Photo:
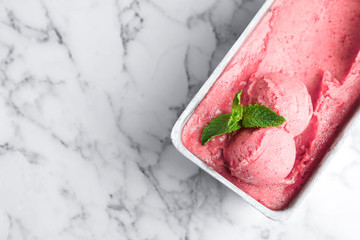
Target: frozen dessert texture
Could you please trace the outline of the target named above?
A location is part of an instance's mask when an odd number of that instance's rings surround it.
[[[286,122],[284,126],[285,130],[295,136],[303,132],[306,128],[312,116],[313,108],[310,96],[304,83],[303,82],[293,78],[291,80],[286,76],[280,73],[268,73],[263,76],[250,78],[245,87],[243,93],[243,101],[245,105],[252,104],[259,104],[264,105],[270,108],[278,114],[284,116],[286,120]]]
[[[224,159],[227,161],[229,169],[232,175],[238,178],[242,181],[258,185],[265,185],[276,184],[280,182],[289,174],[293,167],[295,161],[296,151],[295,143],[292,135],[282,129],[272,128],[261,128],[259,129],[244,129],[235,136],[229,146],[224,149]]]
[[[337,1],[325,0],[321,1],[305,0],[275,0],[271,10],[263,18],[248,39],[238,51],[190,117],[182,131],[182,141],[185,147],[235,185],[267,207],[274,210],[281,210],[288,206],[327,153],[347,122],[360,104],[360,0]],[[232,97],[242,89],[245,103],[260,103],[266,105],[286,118],[286,125],[274,129],[239,130],[237,134],[229,134],[216,137],[209,141],[207,145],[202,146],[200,140],[202,130],[215,116],[231,112]]]

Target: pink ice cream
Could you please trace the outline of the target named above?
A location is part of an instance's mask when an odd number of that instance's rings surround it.
[[[232,138],[231,143],[223,149],[223,153],[224,159],[228,164],[229,169],[232,175],[245,182],[260,185],[266,185],[277,184],[287,177],[291,171],[295,162],[296,148],[294,140],[294,136],[298,135],[304,131],[308,125],[313,113],[313,108],[310,96],[304,83],[296,79],[289,80],[284,74],[278,73],[270,73],[260,77],[253,76],[247,81],[243,91],[243,104],[258,104],[265,105],[286,118],[286,123],[278,128],[248,129],[241,130],[236,136]]]
[[[224,158],[227,162],[232,175],[246,182],[258,185],[269,185],[278,183],[288,175],[292,169],[295,161],[296,151],[295,143],[292,135],[282,129],[272,128],[262,128],[258,129],[243,129],[235,136],[229,146],[224,149]]]
[[[289,82],[289,78],[283,74],[279,73],[268,73],[263,76],[257,77],[251,77],[247,83],[242,94],[243,98],[243,102],[245,105],[252,104],[259,104],[267,106],[277,113],[285,117],[286,121],[284,125],[285,130],[295,136],[303,132],[309,123],[313,113],[313,108],[310,96],[305,85],[302,81],[292,78]]]
[[[360,104],[360,0],[337,1],[325,0],[321,1],[307,0],[276,0],[271,10],[266,14],[247,41],[238,51],[191,116],[182,131],[182,142],[186,148],[238,187],[270,209],[277,210],[286,208],[291,202],[312,173],[321,162],[345,124]],[[278,128],[279,132],[274,133],[269,130],[254,131],[250,134],[251,130],[241,130],[236,134],[229,134],[216,137],[203,147],[200,141],[201,132],[211,119],[221,114],[231,112],[232,99],[239,90],[243,90],[244,102],[268,105],[287,119],[286,125]],[[295,141],[295,162],[293,158],[294,145]],[[286,91],[278,90],[286,87]],[[248,152],[247,147],[253,150]]]

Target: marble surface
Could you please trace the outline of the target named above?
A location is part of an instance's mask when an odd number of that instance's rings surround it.
[[[59,239],[138,239],[181,240],[200,239],[360,239],[359,225],[360,221],[360,124],[355,125],[341,148],[309,195],[288,221],[279,223],[266,218],[247,204],[243,200],[179,154],[170,142],[169,134],[176,119],[246,26],[264,0],[91,0],[0,0],[0,239],[54,240]]]

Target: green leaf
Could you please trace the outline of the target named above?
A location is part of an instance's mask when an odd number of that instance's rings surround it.
[[[239,124],[239,121],[242,119],[243,115],[243,105],[241,105],[241,101],[240,101],[242,90],[235,95],[235,96],[233,100],[232,111],[231,117],[230,118],[228,124],[229,129],[233,129],[233,128],[237,129]]]
[[[234,122],[229,125],[231,117],[232,117],[232,113],[226,113],[228,114],[223,114],[218,116],[211,120],[209,124],[203,129],[201,137],[201,144],[204,145],[210,141],[213,138],[217,136],[232,132],[237,130],[240,129],[240,125],[238,124],[238,120],[236,123]]]
[[[237,130],[239,125],[239,121],[242,119],[243,113],[243,108],[241,105],[241,111],[234,111],[232,112],[228,122],[228,126],[229,130],[233,129]]]
[[[233,100],[232,111],[232,112],[236,111],[234,112],[241,112],[241,114],[243,110],[243,106],[241,104],[240,97],[241,99],[242,90],[238,92],[235,96]]]
[[[254,127],[276,127],[282,125],[287,120],[282,116],[278,115],[277,113],[273,111],[269,108],[263,105],[253,104],[255,105],[249,105],[245,107],[244,108],[242,122],[242,126],[247,128]]]

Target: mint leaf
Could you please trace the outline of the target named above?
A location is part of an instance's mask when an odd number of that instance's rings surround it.
[[[233,100],[232,111],[232,113],[228,123],[229,128],[237,128],[238,124],[239,126],[239,121],[242,119],[243,115],[243,105],[241,105],[241,101],[240,101],[242,90],[236,94]]]
[[[228,114],[223,114],[218,116],[211,120],[209,124],[204,128],[201,137],[201,144],[204,145],[210,141],[213,138],[217,136],[232,132],[237,130],[241,128],[239,124],[231,124],[229,127],[229,121],[231,117],[232,113],[226,113]]]
[[[238,92],[235,96],[233,100],[232,111],[233,112],[241,112],[242,114],[243,109],[243,105],[242,107],[240,99],[241,98],[242,90]]]
[[[232,111],[232,113],[223,114],[211,120],[209,124],[204,128],[201,137],[201,144],[204,145],[214,137],[235,131],[241,128],[239,122],[242,118],[243,114],[243,105],[241,105],[241,101],[240,101],[242,90],[235,95],[235,96],[233,100]]]
[[[241,111],[236,111],[232,110],[234,111],[232,112],[228,122],[228,126],[229,130],[230,130],[234,131],[239,129],[238,127],[239,125],[240,127],[239,122],[242,118],[243,114],[243,109],[241,105]],[[234,129],[236,130],[231,130]]]
[[[253,104],[255,105],[249,105],[245,107],[243,113],[242,126],[247,128],[254,127],[276,127],[281,125],[286,121],[284,117],[279,115],[275,112],[273,111],[269,108],[263,105]]]

